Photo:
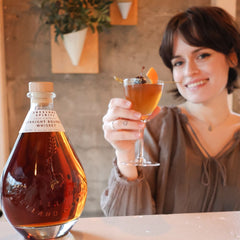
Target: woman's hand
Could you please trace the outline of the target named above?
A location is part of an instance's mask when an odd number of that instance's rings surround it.
[[[131,102],[125,99],[118,98],[114,98],[109,101],[108,110],[106,114],[103,118],[103,124],[104,136],[107,141],[111,144],[116,151],[124,151],[126,152],[131,151],[134,146],[135,141],[141,137],[139,130],[144,128],[145,124],[141,122],[141,113],[135,111],[131,109]]]
[[[103,118],[103,126],[104,136],[107,141],[112,145],[115,150],[117,158],[118,166],[123,175],[124,175],[130,179],[135,179],[137,176],[137,172],[136,167],[128,166],[120,164],[118,163],[123,162],[127,163],[135,158],[135,141],[142,137],[140,129],[144,129],[145,125],[141,120],[141,113],[137,112],[131,108],[132,105],[130,101],[120,98],[114,98],[109,101],[108,110],[106,114]],[[155,116],[159,111],[158,107],[150,117]]]
[[[121,164],[121,162],[127,163],[135,158],[135,143],[141,136],[139,129],[144,129],[145,125],[141,120],[141,113],[135,111],[131,109],[131,102],[125,99],[118,98],[114,98],[109,101],[108,110],[106,114],[103,118],[103,126],[104,136],[107,141],[112,145],[116,152],[118,168],[124,176],[130,180],[135,180],[138,176],[137,170],[135,166],[130,166]]]

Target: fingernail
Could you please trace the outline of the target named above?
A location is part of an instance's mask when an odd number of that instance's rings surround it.
[[[141,115],[140,113],[135,113],[134,116],[138,119],[140,119]]]

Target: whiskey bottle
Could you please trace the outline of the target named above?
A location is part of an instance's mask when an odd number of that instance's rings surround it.
[[[55,94],[53,91],[53,83],[49,82],[30,82],[28,96],[31,101],[30,109],[22,125],[17,139],[6,164],[2,175],[1,184],[1,204],[4,215],[17,231],[21,233],[26,239],[49,239],[58,238],[66,235],[80,216],[85,204],[87,193],[87,183],[85,174],[83,168],[66,135],[63,127],[54,108],[53,101]]]

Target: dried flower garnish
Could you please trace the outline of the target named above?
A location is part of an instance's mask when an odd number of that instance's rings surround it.
[[[114,80],[115,80],[120,83],[123,83],[123,79],[122,79],[118,77],[114,76]]]
[[[141,70],[141,71],[140,75],[136,77],[136,79],[135,83],[138,84],[142,84],[147,83],[147,80],[143,77],[144,73],[145,66],[143,66]],[[114,76],[114,80],[115,80],[120,83],[123,83],[123,79],[116,76]]]

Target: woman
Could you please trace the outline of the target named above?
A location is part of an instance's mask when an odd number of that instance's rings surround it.
[[[237,74],[236,68],[239,68],[240,50],[240,32],[234,21],[223,9],[216,7],[192,7],[186,11],[176,15],[168,23],[160,49],[160,54],[165,64],[172,72],[177,88],[176,95],[183,97],[185,100],[183,104],[173,107],[163,107],[160,112],[156,109],[153,119],[147,124],[145,134],[145,152],[148,157],[160,162],[160,167],[146,167],[141,169],[133,166],[123,165],[119,162],[127,162],[134,158],[134,142],[140,138],[138,130],[145,127],[140,121],[141,114],[131,109],[131,103],[124,99],[112,99],[109,104],[109,110],[103,118],[103,127],[106,140],[114,147],[116,155],[108,186],[101,196],[101,207],[106,215],[126,215],[218,211],[240,210],[240,116],[230,111],[227,98],[230,93],[236,88]]]

